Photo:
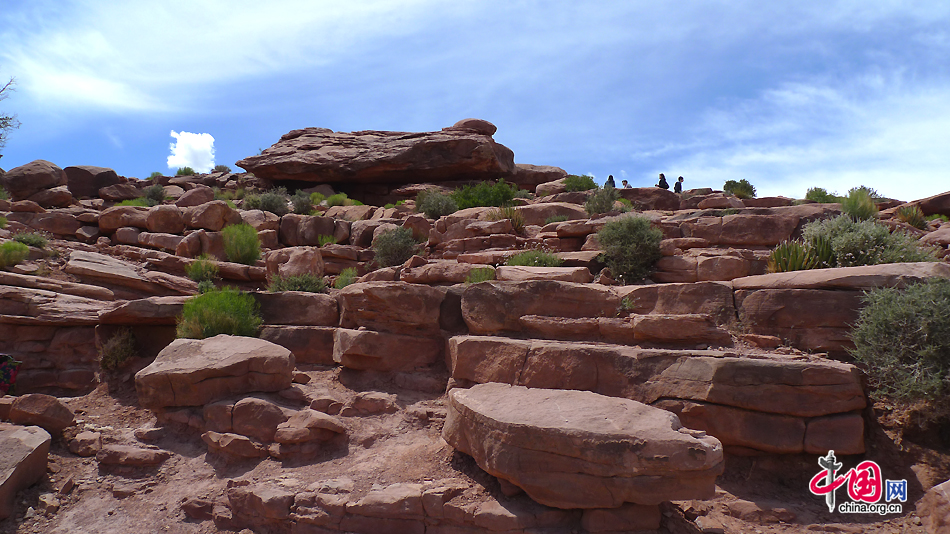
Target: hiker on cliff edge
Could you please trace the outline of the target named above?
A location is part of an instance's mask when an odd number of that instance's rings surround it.
[[[677,181],[674,185],[674,192],[677,193],[682,193],[682,184],[684,180],[683,176],[679,176]]]
[[[609,175],[606,181],[604,186],[605,188],[607,187],[616,188],[616,185],[614,179],[612,175]]]
[[[659,181],[657,185],[655,186],[657,187],[668,190],[669,189],[669,185],[667,182],[663,173],[659,173]]]

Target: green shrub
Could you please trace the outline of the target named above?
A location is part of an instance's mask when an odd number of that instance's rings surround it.
[[[357,268],[349,267],[343,269],[338,275],[334,283],[334,289],[341,289],[351,284],[355,283],[358,278]]]
[[[214,195],[214,199],[217,200],[231,201],[236,199],[240,199],[244,198],[245,192],[244,188],[240,188],[233,190],[223,190],[218,187],[213,188]]]
[[[220,165],[216,165],[213,169],[213,172],[229,173],[231,172],[231,168],[227,165],[219,164]]]
[[[360,201],[355,199],[351,199],[347,198],[344,203],[345,206],[360,206],[364,205],[364,203]]]
[[[437,219],[441,217],[458,211],[458,206],[452,196],[442,193],[438,191],[424,190],[417,195],[415,208],[418,213],[424,213],[427,218],[432,219]]]
[[[517,189],[514,194],[514,198],[528,199],[533,198],[533,194],[529,191],[525,189]]]
[[[198,283],[198,290],[199,294],[203,294],[212,291],[216,290],[216,286],[214,282],[210,280],[203,280]]]
[[[459,209],[464,209],[481,206],[492,207],[497,207],[510,204],[518,190],[517,185],[505,183],[504,179],[499,179],[497,183],[483,182],[473,185],[467,185],[457,189],[450,195]]]
[[[225,253],[229,261],[249,265],[253,265],[261,256],[260,247],[260,243],[257,232],[253,227],[245,223],[228,226],[221,231],[224,244]]]
[[[613,278],[626,284],[637,281],[645,277],[651,272],[656,261],[660,259],[660,243],[664,234],[658,229],[653,227],[649,219],[642,217],[625,217],[607,223],[598,233],[598,239],[603,251],[604,262],[610,270]]]
[[[470,270],[464,282],[466,284],[473,284],[496,279],[495,278],[495,270],[490,268],[476,268],[471,270]]]
[[[280,187],[266,192],[260,196],[260,206],[258,209],[269,212],[281,217],[289,212],[286,188]]]
[[[127,206],[150,207],[156,204],[151,201],[143,197],[138,197],[138,198],[124,200],[114,205],[117,206]]]
[[[9,200],[9,193],[2,187],[0,187],[0,200]]]
[[[306,273],[286,277],[276,276],[271,279],[268,288],[268,292],[299,291],[317,293],[323,293],[326,289],[326,283],[323,277],[317,276],[311,273]]]
[[[920,246],[916,238],[900,231],[892,233],[887,227],[872,220],[855,221],[845,214],[834,218],[808,223],[803,230],[803,241],[818,248],[823,240],[830,244],[831,256],[828,267],[840,266],[844,267],[893,263],[929,261],[937,261],[932,249]]]
[[[756,194],[756,188],[746,179],[742,179],[738,181],[731,180],[726,181],[723,187],[723,191],[733,195],[741,199],[755,198]]]
[[[848,215],[853,219],[858,220],[868,220],[876,218],[878,211],[872,195],[873,190],[863,187],[853,188],[848,192],[848,196],[842,199],[841,204],[842,212]]]
[[[0,229],[4,229],[8,226],[8,221],[6,217],[2,216],[0,216]]]
[[[29,254],[29,248],[27,245],[14,241],[6,241],[0,245],[0,268],[5,268],[19,263],[25,259]]]
[[[544,220],[545,225],[557,222],[561,222],[569,220],[567,215],[555,215],[545,219],[545,222]]]
[[[165,175],[162,172],[156,171],[150,174],[148,178],[151,179],[160,178],[158,177],[162,177]]]
[[[189,176],[194,175],[197,173],[196,172],[193,168],[185,166],[187,167],[181,167],[177,169],[176,176]]]
[[[149,206],[160,204],[165,200],[165,194],[164,187],[159,184],[155,184],[150,186],[144,190],[144,197],[148,202]]]
[[[921,229],[927,228],[927,221],[921,209],[916,205],[905,206],[907,205],[898,208],[895,214],[897,219],[916,228]]]
[[[488,220],[493,221],[509,219],[515,232],[519,234],[523,234],[525,229],[526,220],[522,212],[517,208],[510,206],[504,206],[500,207],[494,208],[487,213]]]
[[[395,206],[395,204],[391,203],[386,203],[388,204],[384,204],[383,208],[386,209],[393,209]]]
[[[182,338],[202,339],[221,334],[241,336],[256,337],[262,321],[259,311],[259,306],[253,296],[229,288],[207,292],[189,299],[184,303],[182,315],[178,322],[177,337]]]
[[[308,194],[302,191],[297,191],[291,199],[292,209],[293,213],[303,215],[309,215],[313,210],[313,205]]]
[[[950,222],[950,218],[946,215],[940,214],[934,214],[927,216],[926,219],[928,221],[940,220],[944,222]]]
[[[832,193],[827,192],[825,189],[818,187],[808,188],[805,197],[805,199],[820,203],[835,203],[840,202],[841,198]]]
[[[48,239],[43,234],[36,232],[19,232],[12,236],[13,240],[26,245],[29,246],[42,249],[48,245]]]
[[[261,199],[260,195],[256,194],[248,194],[244,196],[243,204],[243,208],[249,210],[261,210]]]
[[[319,246],[322,247],[329,244],[336,244],[336,238],[332,235],[320,234],[317,239]]]
[[[102,346],[99,351],[99,361],[100,367],[104,370],[109,371],[119,368],[125,361],[137,355],[136,346],[136,340],[130,327],[122,327],[115,332]]]
[[[861,311],[852,336],[855,346],[851,353],[857,361],[864,365],[876,396],[907,400],[931,398],[947,394],[950,376],[950,279],[936,278],[910,286],[903,291],[892,288],[877,289],[865,294],[866,305]]]
[[[186,266],[186,275],[192,280],[196,282],[209,281],[213,281],[218,277],[219,271],[219,266],[213,257],[204,254]]]
[[[560,267],[564,262],[554,254],[538,250],[528,250],[512,256],[507,259],[505,264],[511,266],[527,266],[550,267]]]
[[[584,175],[568,175],[563,182],[567,192],[582,191],[594,189],[598,187],[592,177]]]
[[[614,188],[608,186],[602,189],[599,189],[589,196],[584,207],[589,216],[613,211],[615,208],[614,204],[620,197],[620,193]]]
[[[794,271],[812,269],[817,268],[818,263],[818,259],[813,250],[804,243],[797,241],[785,241],[778,245],[770,254],[767,264],[769,273]]]
[[[413,236],[411,229],[402,227],[381,233],[376,239],[372,247],[375,252],[375,259],[378,265],[382,267],[387,267],[401,264],[414,255],[417,248],[417,244]]]
[[[348,196],[344,193],[339,193],[329,196],[326,200],[328,207],[341,206],[345,205]]]
[[[309,195],[312,205],[318,205],[327,198],[324,194],[318,192],[314,192]]]

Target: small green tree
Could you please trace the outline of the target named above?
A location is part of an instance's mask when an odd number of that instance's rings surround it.
[[[213,169],[213,172],[227,173],[231,173],[231,169],[228,165],[218,164],[220,165],[216,165]]]
[[[626,216],[617,220],[609,222],[598,232],[598,239],[604,251],[603,256],[606,264],[614,278],[628,284],[639,280],[650,274],[656,261],[661,258],[660,243],[663,237],[662,231],[652,226],[651,220],[644,217],[634,217]]]
[[[187,176],[194,175],[197,173],[196,172],[193,168],[185,166],[187,167],[181,167],[177,169],[176,176]]]
[[[229,261],[249,265],[253,265],[261,257],[260,248],[260,243],[257,231],[251,226],[245,223],[228,226],[221,231],[226,256]]]
[[[741,179],[739,180],[729,180],[725,182],[723,189],[724,192],[731,194],[741,199],[755,198],[756,194],[756,188],[746,179]]]

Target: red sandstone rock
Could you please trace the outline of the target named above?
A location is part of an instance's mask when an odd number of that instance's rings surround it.
[[[39,481],[47,474],[47,458],[51,441],[51,435],[39,427],[22,427],[0,423],[0,521],[12,515],[15,496],[17,492],[30,486]]]
[[[215,232],[220,230],[230,224],[240,224],[242,220],[239,213],[228,206],[226,202],[222,200],[207,202],[197,206],[189,207],[183,210],[183,220],[187,228],[203,229]]]
[[[114,170],[107,168],[92,166],[72,166],[64,168],[64,171],[67,177],[67,186],[69,190],[75,198],[92,197],[97,197],[99,189],[124,182],[123,181]]]
[[[387,371],[400,370],[409,370],[430,365],[436,362],[441,355],[443,341],[437,339],[399,335],[367,330],[353,330],[340,328],[334,333],[333,360],[350,369]]]
[[[341,315],[341,326],[345,328],[354,328],[362,326],[382,332],[389,332],[406,335],[426,335],[439,333],[441,309],[446,289],[402,282],[362,282],[348,286],[339,292]]]
[[[197,184],[194,188],[182,194],[175,202],[175,206],[181,208],[185,208],[193,206],[197,206],[214,200],[214,191],[208,186]]]
[[[281,276],[286,277],[308,274],[318,277],[322,277],[324,273],[324,263],[319,248],[315,247],[299,246],[301,247],[289,247],[268,252],[265,259],[267,272],[269,277]]]
[[[174,205],[158,205],[149,209],[145,221],[145,228],[150,232],[172,234],[179,234],[183,232],[185,227],[182,212],[178,206]]]
[[[162,450],[148,449],[132,446],[110,444],[103,446],[96,456],[97,461],[101,464],[111,465],[134,466],[151,466],[160,464],[172,456],[170,452]]]
[[[57,398],[49,395],[39,394],[25,394],[17,397],[12,404],[8,418],[14,423],[24,425],[35,425],[43,428],[53,435],[57,435],[74,422],[74,414],[68,407]]]
[[[26,199],[38,192],[45,189],[66,185],[68,180],[65,172],[53,163],[43,160],[36,160],[30,163],[11,169],[5,173],[0,175],[0,184],[10,195],[12,200],[16,201]]]
[[[106,234],[114,232],[119,228],[124,227],[134,227],[142,229],[148,229],[147,221],[149,212],[148,208],[133,206],[116,206],[102,211],[98,220],[98,224],[101,231]]]

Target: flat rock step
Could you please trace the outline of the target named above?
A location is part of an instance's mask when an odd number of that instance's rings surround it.
[[[686,429],[672,413],[631,400],[614,398],[583,391],[536,389],[500,384],[481,384],[468,389],[454,389],[449,394],[447,419],[443,431],[443,438],[455,448],[473,457],[482,469],[523,489],[534,500],[545,505],[564,509],[617,507],[624,503],[655,504],[668,500],[709,498],[714,494],[716,478],[723,470],[723,450],[719,441],[703,432]]]

